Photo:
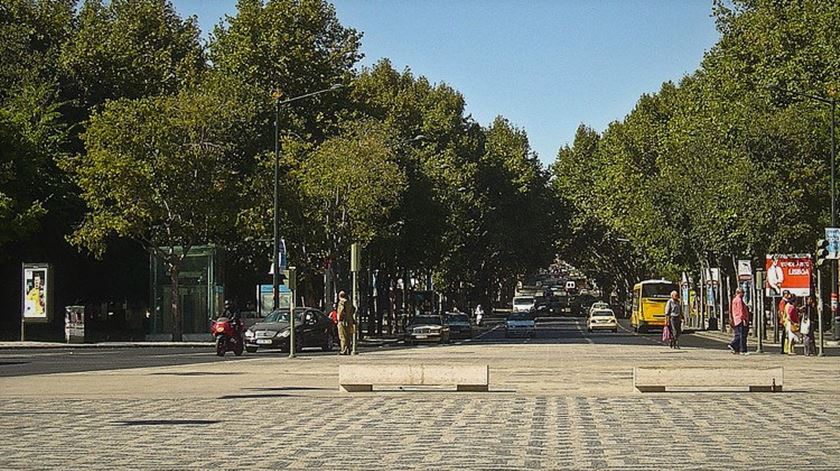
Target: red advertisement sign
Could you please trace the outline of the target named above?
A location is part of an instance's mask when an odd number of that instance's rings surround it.
[[[765,280],[766,296],[771,297],[779,297],[786,290],[797,296],[811,296],[812,260],[810,254],[774,254],[766,256],[766,275]]]

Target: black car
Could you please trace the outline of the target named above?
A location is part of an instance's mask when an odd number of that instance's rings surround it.
[[[319,347],[326,352],[334,349],[337,339],[337,330],[332,321],[319,310],[312,308],[296,308],[295,313],[295,342],[296,352],[306,347]],[[288,352],[290,339],[289,310],[275,310],[261,321],[248,328],[245,334],[247,352],[255,352],[260,348],[273,348]]]
[[[464,313],[454,312],[452,313],[447,313],[446,318],[446,324],[449,326],[451,338],[471,338],[473,333],[473,328],[469,316]]]

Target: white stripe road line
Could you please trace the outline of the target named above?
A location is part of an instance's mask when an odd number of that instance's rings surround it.
[[[594,341],[588,336],[587,335],[582,328],[580,323],[576,321],[575,325],[578,330],[583,338],[587,341],[588,344],[594,345]]]

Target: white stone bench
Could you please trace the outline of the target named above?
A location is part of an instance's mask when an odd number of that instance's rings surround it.
[[[384,365],[372,363],[370,364],[355,364],[339,365],[339,390],[345,392],[373,391],[373,385],[402,386],[444,386],[451,385],[456,387],[457,391],[488,391],[489,381],[489,365]]]
[[[780,392],[783,388],[783,367],[727,368],[703,367],[635,367],[633,376],[634,388],[641,392],[664,392],[669,389],[674,390],[716,390],[744,388],[752,392]]]

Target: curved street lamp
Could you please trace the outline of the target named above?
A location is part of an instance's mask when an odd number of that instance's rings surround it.
[[[273,245],[272,268],[273,310],[279,309],[279,216],[278,212],[279,206],[279,159],[280,155],[279,138],[279,115],[280,107],[289,103],[301,100],[325,93],[335,91],[343,87],[343,84],[335,84],[328,88],[286,99],[280,100],[281,96],[279,92],[275,92],[273,96],[275,100],[275,140],[274,179],[273,204]]]

